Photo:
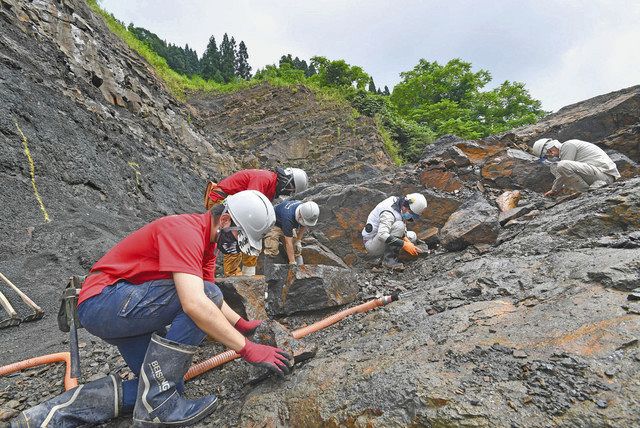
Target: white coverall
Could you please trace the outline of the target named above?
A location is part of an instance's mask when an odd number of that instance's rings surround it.
[[[551,190],[557,192],[566,187],[581,192],[588,190],[590,185],[597,181],[602,181],[608,184],[613,183],[620,175],[615,164],[607,154],[600,148],[594,144],[584,141],[573,139],[562,143],[560,150],[560,161],[555,169],[552,168],[552,172],[556,177]]]
[[[374,256],[378,256],[383,254],[386,246],[385,242],[391,235],[401,239],[405,236],[406,231],[406,227],[401,215],[397,210],[398,197],[391,196],[380,203],[370,212],[366,223],[371,225],[371,232],[363,229],[362,234],[365,247],[368,253]]]

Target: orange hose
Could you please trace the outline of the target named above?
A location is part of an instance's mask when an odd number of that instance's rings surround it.
[[[0,367],[0,376],[10,374],[22,370],[40,365],[58,362],[65,362],[65,377],[64,379],[65,391],[78,386],[78,382],[77,378],[72,378],[70,371],[70,352],[61,352],[59,353],[55,353],[29,359],[14,363]]]
[[[240,357],[238,353],[232,350],[228,350],[197,364],[191,366],[185,375],[184,380],[186,381],[198,376],[207,371],[231,361]]]
[[[296,339],[299,339],[309,334],[325,328],[340,321],[350,315],[369,311],[385,304],[381,299],[374,299],[360,305],[346,309],[310,325],[296,330],[292,332],[292,336]]]
[[[356,313],[362,313],[387,304],[397,299],[397,296],[387,296],[374,299],[357,306],[346,309],[319,321],[310,325],[296,330],[292,332],[292,336],[296,339],[298,339],[336,323],[349,316]],[[211,358],[192,366],[188,371],[184,377],[185,381],[189,380],[202,374],[207,371],[231,361],[240,357],[238,353],[232,350],[227,350]]]

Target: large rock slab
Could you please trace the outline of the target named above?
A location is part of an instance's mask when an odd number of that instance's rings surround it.
[[[482,166],[481,173],[485,182],[495,187],[508,189],[517,188],[524,188],[533,190],[539,192],[545,192],[550,189],[555,178],[552,174],[548,165],[537,163],[538,158],[521,150],[509,148],[489,160]]]
[[[470,245],[479,244],[494,244],[500,230],[500,225],[498,221],[498,209],[492,205],[481,195],[477,196],[463,204],[460,209],[452,214],[440,231],[439,235],[441,244],[447,249],[453,251],[461,250]]]
[[[266,309],[269,315],[276,317],[329,308],[350,303],[356,299],[359,288],[357,280],[351,270],[332,266],[304,265],[297,268],[291,268],[287,265],[266,263],[265,268],[265,275],[268,286],[267,304]]]

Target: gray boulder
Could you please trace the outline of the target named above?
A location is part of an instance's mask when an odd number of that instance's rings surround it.
[[[477,244],[493,244],[496,240],[500,229],[500,225],[498,221],[498,209],[493,206],[482,195],[477,195],[476,197],[464,203],[459,210],[453,213],[440,231],[440,242],[447,249],[453,251],[461,250],[470,245]]]
[[[266,263],[265,268],[265,275],[268,286],[268,294],[266,300],[266,309],[268,314],[275,317],[291,315],[291,314],[329,308],[354,302],[359,290],[353,271],[343,268],[333,266],[313,265],[305,265],[292,269],[288,265]]]

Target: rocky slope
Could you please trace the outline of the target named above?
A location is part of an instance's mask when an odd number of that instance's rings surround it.
[[[312,184],[326,182],[350,184],[392,169],[393,165],[383,148],[383,143],[371,118],[357,115],[348,105],[318,96],[304,86],[289,88],[262,84],[233,94],[193,94],[188,101],[194,112],[194,122],[204,130],[205,135],[221,140],[224,147],[243,168],[250,168],[283,165],[294,165],[305,169],[312,178]]]
[[[219,178],[242,166],[270,166],[286,161],[309,168],[314,186],[304,195],[319,201],[323,213],[308,246],[336,253],[352,270],[342,278],[351,300],[363,301],[382,293],[400,292],[400,300],[302,339],[318,353],[284,380],[268,378],[243,362],[234,362],[189,382],[188,395],[219,394],[222,405],[199,426],[639,426],[640,306],[626,297],[640,283],[640,181],[637,163],[638,86],[568,107],[530,127],[475,142],[446,137],[427,149],[420,163],[393,168],[369,119],[352,116],[346,108],[325,103],[307,90],[258,86],[233,94],[192,94],[188,106],[173,99],[143,60],[127,49],[81,1],[43,2],[0,0],[0,101],[8,114],[0,115],[0,202],[0,269],[48,311],[43,320],[1,330],[0,364],[66,349],[65,336],[58,331],[54,318],[59,292],[69,274],[83,272],[118,239],[150,219],[165,214],[200,210],[200,194],[205,177]],[[403,273],[373,272],[361,245],[360,232],[369,210],[387,194],[425,192],[430,203],[424,219],[412,226],[436,251],[409,264]],[[587,139],[627,154],[615,158],[626,180],[572,199],[549,201],[541,196],[553,179],[548,169],[526,153],[526,146],[540,136]],[[62,391],[60,364],[0,378],[0,420]],[[82,378],[89,381],[110,372],[131,375],[115,349],[81,331]],[[338,309],[324,308],[279,319],[291,330],[314,321]],[[495,202],[505,191],[520,190],[519,207],[501,212]],[[257,278],[254,284],[227,284],[227,288],[263,295],[264,279]],[[196,359],[204,359],[223,350],[213,343],[204,343]],[[0,287],[24,316],[27,312],[14,294]],[[108,426],[125,426],[130,422],[124,417]],[[340,276],[332,276],[332,287],[339,287]],[[36,188],[25,148],[29,148]],[[51,221],[45,221],[38,196]]]

